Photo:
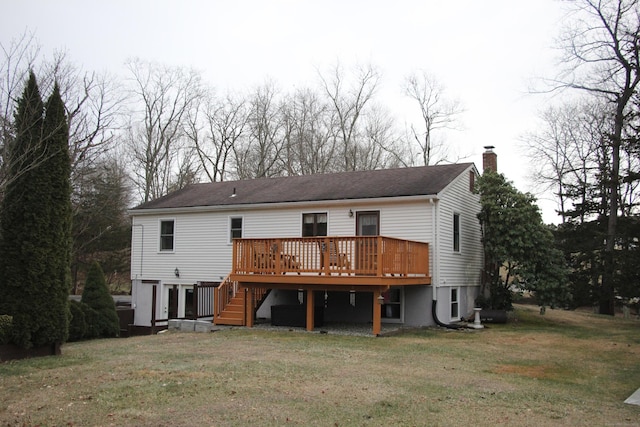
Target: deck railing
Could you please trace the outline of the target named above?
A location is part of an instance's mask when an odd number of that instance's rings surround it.
[[[280,238],[258,239],[233,239],[233,274],[273,274],[280,275],[289,273],[329,275],[336,274],[379,276],[429,276],[429,248],[427,243],[399,239],[381,236],[336,236],[330,237]]]
[[[228,275],[214,290],[214,304],[212,304],[213,310],[213,319],[214,323],[220,320],[220,318],[225,310],[232,300],[238,296],[243,296],[244,290],[239,286],[238,282],[231,280]],[[253,310],[256,310],[268,292],[268,288],[255,288],[253,291],[252,305],[251,306]],[[246,309],[246,300],[242,299],[242,304],[243,310]],[[243,325],[245,319],[243,319]]]
[[[215,290],[213,314],[214,318],[220,316],[223,311],[236,294],[238,291],[238,283],[230,280],[228,275],[220,284]]]

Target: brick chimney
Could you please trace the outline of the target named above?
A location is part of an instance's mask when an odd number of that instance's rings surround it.
[[[485,151],[483,154],[483,172],[491,170],[492,171],[497,172],[497,155],[493,152],[494,146],[485,146]]]

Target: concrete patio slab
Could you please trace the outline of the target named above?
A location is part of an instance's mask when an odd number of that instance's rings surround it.
[[[624,401],[624,403],[636,405],[640,406],[640,388],[637,390],[630,396]]]

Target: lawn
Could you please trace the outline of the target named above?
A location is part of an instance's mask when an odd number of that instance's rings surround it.
[[[62,356],[0,363],[0,426],[44,425],[67,426],[103,425],[162,426],[280,426],[284,425],[351,426],[480,426],[507,425],[530,426],[566,425],[581,426],[640,426],[640,407],[622,402],[640,386],[640,321],[615,318],[574,311],[550,310],[542,317],[535,307],[519,306],[507,325],[493,325],[483,330],[450,331],[441,329],[424,329],[381,338],[239,328],[206,334],[173,332],[152,336],[65,344]]]

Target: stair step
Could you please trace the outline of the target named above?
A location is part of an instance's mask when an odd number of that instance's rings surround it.
[[[233,318],[226,316],[222,317],[220,317],[215,320],[215,324],[218,325],[244,326],[244,319],[239,319]]]
[[[214,319],[214,324],[225,325],[236,325],[241,326],[245,325],[245,318],[246,304],[244,291],[237,294],[226,304],[219,317]],[[265,296],[261,296],[261,301],[263,300]]]
[[[244,318],[244,312],[242,311],[232,311],[226,310],[222,312],[219,317],[242,318]]]

